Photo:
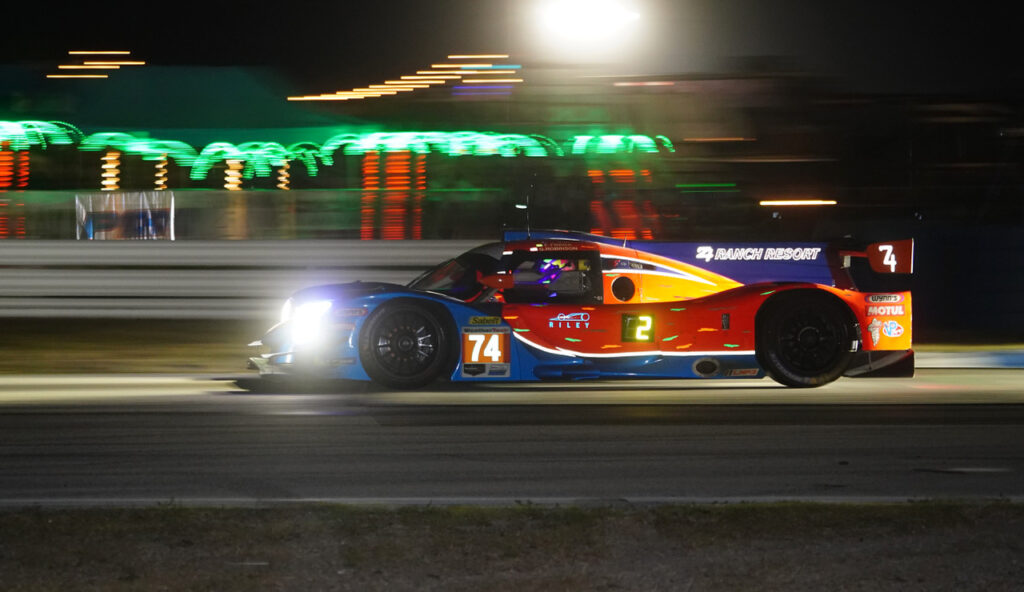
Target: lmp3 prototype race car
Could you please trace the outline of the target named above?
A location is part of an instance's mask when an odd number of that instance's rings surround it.
[[[407,285],[357,282],[306,288],[293,294],[284,304],[280,321],[251,346],[260,348],[249,364],[263,377],[282,375],[304,378],[370,380],[393,389],[418,388],[439,380],[470,382],[564,380],[603,378],[760,378],[767,376],[790,387],[817,387],[845,376],[913,376],[911,292],[864,293],[856,290],[849,272],[853,258],[866,258],[875,273],[912,273],[913,240],[871,244],[865,250],[840,250],[821,243],[739,245],[621,240],[572,231],[507,231],[503,241],[483,245],[432,268]]]

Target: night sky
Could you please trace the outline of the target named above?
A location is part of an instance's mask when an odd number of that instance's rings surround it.
[[[238,65],[270,68],[300,92],[321,92],[373,83],[420,68],[453,52],[507,52],[525,64],[565,62],[568,48],[556,33],[539,34],[531,12],[539,0],[379,0],[371,2],[194,2],[187,0],[173,3],[81,3],[57,10],[55,2],[24,2],[3,8],[3,33],[0,37],[0,65],[30,66],[51,72],[71,48],[131,49],[134,57],[155,65]],[[708,73],[730,71],[741,57],[778,57],[793,68],[832,78],[838,87],[851,91],[998,94],[1022,89],[1021,61],[1011,3],[949,3],[795,0],[621,0],[642,15],[640,35],[610,61],[609,69],[622,74]]]

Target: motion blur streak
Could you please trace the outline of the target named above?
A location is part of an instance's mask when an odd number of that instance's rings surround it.
[[[507,54],[489,54],[467,55],[457,55],[448,55],[446,59],[506,59],[510,56]]]
[[[759,202],[761,206],[808,206],[831,205],[837,205],[836,200],[817,200],[809,199],[807,200],[763,200]]]

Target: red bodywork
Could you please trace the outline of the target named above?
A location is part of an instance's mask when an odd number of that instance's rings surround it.
[[[695,352],[754,352],[758,313],[767,301],[785,292],[810,290],[829,293],[845,303],[860,331],[860,344],[851,344],[853,348],[869,351],[911,350],[912,341],[911,292],[868,293],[811,283],[766,283],[746,285],[694,266],[637,250],[598,243],[544,240],[507,243],[508,252],[520,250],[549,251],[599,251],[603,261],[621,258],[649,264],[647,269],[602,269],[604,304],[504,304],[502,317],[516,332],[517,337],[533,346],[559,353],[596,357],[650,353],[668,355]],[[644,340],[627,340],[622,320],[624,313],[652,319],[650,329],[643,331]],[[638,286],[633,295],[625,301],[616,300],[611,289],[612,281],[625,274]]]

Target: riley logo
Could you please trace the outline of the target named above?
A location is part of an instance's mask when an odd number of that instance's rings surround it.
[[[590,314],[585,312],[579,312],[575,313],[560,313],[555,317],[549,318],[549,328],[567,329],[578,328],[589,328]]]
[[[904,333],[904,329],[897,321],[885,321],[882,326],[882,332],[886,337],[895,338],[900,336]]]

